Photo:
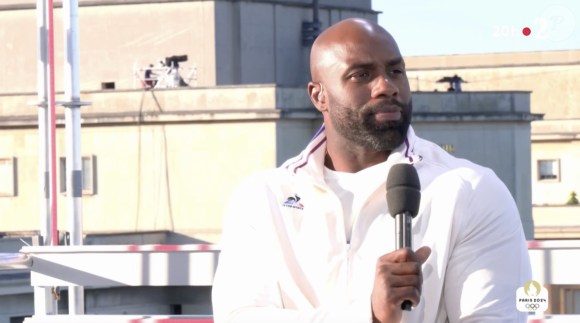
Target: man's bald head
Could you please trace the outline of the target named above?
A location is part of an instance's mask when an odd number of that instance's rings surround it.
[[[411,119],[412,106],[411,95],[403,58],[393,37],[384,29],[375,23],[361,19],[347,19],[328,28],[316,39],[311,52],[311,70],[312,80],[307,87],[311,101],[323,115],[328,141],[341,140],[343,144],[378,151],[389,151],[404,142]]]
[[[379,42],[386,46],[390,47],[398,53],[399,49],[393,37],[381,26],[373,22],[358,18],[353,18],[341,21],[331,26],[322,32],[317,38],[312,46],[310,58],[311,75],[313,82],[321,82],[323,77],[322,72],[328,70],[329,66],[337,63],[338,56],[348,50],[366,43],[374,43]]]

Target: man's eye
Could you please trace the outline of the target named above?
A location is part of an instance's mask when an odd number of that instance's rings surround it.
[[[367,72],[361,72],[353,74],[353,78],[364,78],[369,76],[371,75]]]
[[[393,74],[399,74],[403,73],[403,71],[398,69],[394,70],[389,71]]]

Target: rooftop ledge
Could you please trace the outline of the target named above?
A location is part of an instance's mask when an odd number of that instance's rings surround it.
[[[540,142],[545,141],[573,141],[580,140],[580,119],[570,118],[568,119],[546,119],[539,121],[535,121],[531,123],[532,141]]]
[[[271,84],[253,84],[231,85],[206,86],[190,87],[168,88],[155,89],[154,92],[177,91],[206,90],[240,89],[265,88],[295,89],[306,92],[307,90],[306,86],[302,87],[290,86],[281,86],[273,83]],[[509,94],[513,93],[524,94],[531,94],[533,91],[519,91],[515,90],[513,91],[470,91],[456,92],[434,91],[412,91],[413,95],[418,94],[451,95],[484,94]],[[104,93],[117,93],[140,92],[144,92],[143,89],[111,89],[107,90],[81,90],[81,94]],[[0,97],[7,96],[36,96],[38,92],[0,92]],[[63,95],[65,91],[56,91],[55,95]]]
[[[79,100],[90,102],[92,105],[81,108],[82,124],[128,123],[135,124],[223,121],[228,120],[262,120],[286,118],[313,119],[322,116],[314,108],[304,87],[283,87],[272,84],[246,85],[151,90],[125,90],[83,91]],[[495,121],[519,121],[528,122],[542,119],[542,115],[530,114],[530,92],[524,91],[492,92],[416,92],[412,94],[413,100],[414,122]],[[11,94],[0,94],[0,127],[19,127],[34,126],[37,121],[37,108],[28,104],[37,101],[37,93],[15,93]],[[64,123],[64,107],[56,106],[57,123]],[[56,93],[56,101],[64,101],[63,93]]]

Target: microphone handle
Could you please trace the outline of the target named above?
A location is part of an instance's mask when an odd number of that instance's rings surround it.
[[[407,248],[412,248],[412,241],[411,232],[412,218],[411,214],[407,210],[403,213],[395,215],[395,229],[396,249]],[[412,306],[411,301],[405,300],[401,306],[402,310],[410,311]]]

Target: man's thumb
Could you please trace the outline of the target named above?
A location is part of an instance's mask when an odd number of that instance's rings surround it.
[[[423,246],[415,252],[421,261],[421,264],[424,264],[429,257],[431,253],[431,251],[430,247],[426,246]]]

